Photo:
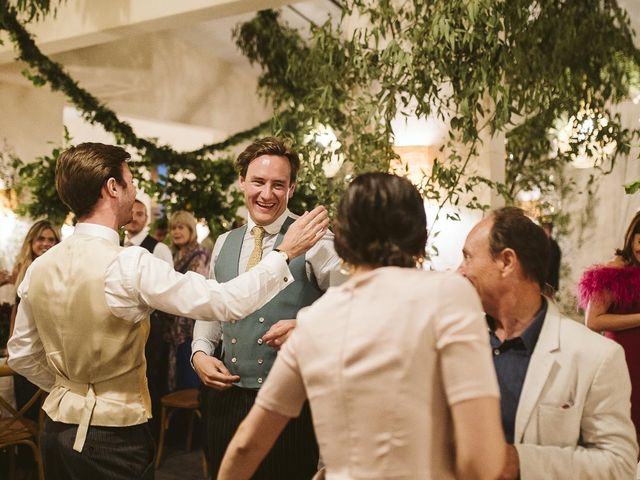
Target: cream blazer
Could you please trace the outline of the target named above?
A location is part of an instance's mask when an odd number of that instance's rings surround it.
[[[585,326],[561,315],[553,303],[549,302],[548,311],[526,375],[516,416],[514,437],[519,457],[522,480],[574,479],[579,480],[617,480],[634,479],[637,463],[638,447],[634,428],[630,416],[630,398],[631,386],[623,349],[616,343],[590,330]]]

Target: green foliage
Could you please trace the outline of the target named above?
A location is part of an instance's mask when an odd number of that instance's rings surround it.
[[[610,125],[598,131],[598,141],[616,140],[616,150],[609,160],[599,162],[602,172],[611,170],[616,154],[625,153],[638,131],[625,130],[609,107],[627,96],[629,88],[640,80],[640,52],[635,48],[628,17],[615,0],[509,0],[415,0],[407,2],[344,0],[342,17],[313,27],[307,37],[283,23],[276,12],[266,10],[234,30],[235,42],[248,59],[262,68],[258,91],[274,105],[275,119],[222,141],[184,154],[136,136],[130,125],[120,121],[115,113],[75,82],[62,67],[41,53],[19,18],[46,14],[55,3],[51,0],[18,0],[17,7],[0,1],[0,29],[8,31],[21,59],[31,67],[27,75],[37,85],[47,84],[54,90],[62,91],[90,123],[98,123],[114,135],[118,143],[135,148],[141,156],[135,173],[147,191],[158,194],[168,209],[178,197],[199,216],[212,219],[214,229],[233,219],[239,199],[228,189],[235,177],[226,150],[231,146],[268,132],[290,138],[300,151],[303,159],[293,210],[308,209],[319,201],[332,207],[351,176],[370,170],[386,171],[394,158],[392,120],[399,115],[439,118],[450,125],[448,141],[439,152],[434,167],[419,186],[426,197],[439,203],[486,209],[474,191],[485,184],[512,200],[519,190],[537,187],[543,191],[561,189],[562,169],[585,144],[584,138],[573,143],[568,151],[552,156],[549,131],[562,114],[568,117],[586,109],[607,116]],[[508,141],[505,184],[490,181],[469,170],[483,143],[497,132],[504,132]],[[40,182],[50,182],[52,161],[43,159],[31,169]],[[332,127],[338,142],[328,147],[316,139],[317,128]],[[35,203],[53,204],[56,192],[34,185]],[[143,177],[157,165],[169,166],[167,177],[154,182]],[[327,179],[326,166],[337,158],[343,163],[336,174]],[[27,182],[32,171],[24,171]]]
[[[55,224],[62,225],[69,212],[68,208],[60,199],[55,188],[55,169],[57,160],[60,154],[66,147],[70,140],[68,133],[65,128],[64,142],[63,146],[55,146],[50,154],[39,157],[32,163],[24,164],[17,159],[18,172],[22,180],[17,186],[17,190],[20,195],[26,188],[31,196],[31,201],[22,203],[17,210],[20,215],[28,215],[34,218],[46,217]]]
[[[287,109],[283,130],[298,140],[310,134],[319,124],[333,127],[341,145],[339,152],[346,158],[343,179],[366,170],[386,170],[393,155],[391,120],[397,115],[434,116],[450,123],[449,140],[421,187],[426,197],[441,202],[483,208],[471,191],[480,184],[492,186],[510,200],[521,189],[552,182],[548,178],[570,160],[570,154],[550,156],[548,132],[561,114],[572,115],[585,107],[609,117],[609,128],[601,133],[617,141],[617,149],[604,172],[611,168],[615,154],[628,152],[628,143],[638,132],[622,129],[619,117],[611,114],[608,106],[627,97],[630,84],[638,79],[640,53],[634,46],[628,17],[615,1],[587,0],[560,2],[556,0],[473,0],[391,2],[387,1],[345,0],[341,21],[331,21],[312,29],[308,38],[281,22],[276,12],[264,11],[235,30],[236,43],[251,61],[261,66],[260,91],[278,107]],[[508,141],[507,184],[495,184],[468,171],[470,159],[477,155],[483,140],[500,131],[506,133]],[[307,181],[315,185],[326,183],[319,169],[306,169]],[[325,192],[330,200],[343,185],[334,180]],[[346,33],[344,25],[358,24]],[[581,145],[570,146],[575,152]]]
[[[229,188],[235,178],[224,152],[231,147],[269,132],[272,122],[266,121],[248,130],[236,133],[222,142],[204,146],[192,152],[178,152],[166,146],[160,146],[151,140],[138,137],[128,123],[120,121],[115,112],[102,103],[94,96],[79,86],[58,63],[54,62],[41,52],[19,18],[20,13],[26,14],[29,19],[49,14],[54,4],[45,0],[26,1],[20,0],[15,7],[6,2],[0,2],[0,30],[6,30],[17,49],[20,59],[28,64],[31,69],[22,73],[37,86],[49,85],[53,91],[62,91],[90,124],[99,124],[108,132],[113,134],[118,144],[130,146],[138,151],[141,159],[132,165],[134,176],[141,178],[143,171],[149,171],[160,165],[169,165],[171,171],[188,171],[197,178],[200,191],[187,187],[171,176],[162,181],[168,193],[159,196],[159,201],[169,209],[175,208],[171,200],[179,194],[184,205],[189,206],[196,216],[209,219],[213,231],[220,230],[221,221],[234,218],[238,203]],[[28,187],[33,198],[31,202],[23,208],[23,213],[36,217],[46,214],[60,216],[59,208],[66,208],[61,203],[53,185],[55,161],[59,153],[59,148],[55,148],[51,155],[38,158],[33,164],[25,165],[19,170],[22,188]],[[158,184],[151,182],[140,182],[144,189],[151,194],[159,194]],[[218,154],[222,154],[221,160],[214,157]],[[210,201],[199,201],[201,196]]]

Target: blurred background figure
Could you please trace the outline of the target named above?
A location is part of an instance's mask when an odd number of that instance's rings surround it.
[[[584,273],[579,285],[579,304],[585,311],[585,322],[588,327],[599,332],[604,331],[606,336],[616,341],[623,347],[632,383],[631,406],[631,414],[636,430],[636,435],[640,440],[640,236],[640,211],[635,214],[628,227],[623,242],[622,248],[616,250],[614,258],[604,265],[595,265]]]
[[[297,326],[283,347],[246,420],[241,424],[224,457],[219,479],[248,479],[290,419],[299,415],[306,398],[310,401],[314,426],[328,478],[400,478],[411,479],[496,478],[503,466],[506,447],[500,424],[499,393],[486,331],[487,327],[479,298],[470,283],[455,273],[428,272],[417,268],[424,260],[427,229],[423,200],[415,187],[407,179],[383,173],[368,173],[355,178],[341,199],[335,223],[335,248],[352,277],[345,283],[330,290],[311,306],[299,312]]]
[[[208,277],[209,263],[209,253],[197,243],[196,218],[189,212],[181,210],[172,214],[169,220],[169,227],[172,245],[174,265],[175,270],[181,273],[192,271]],[[168,387],[169,391],[191,388],[198,388],[199,380],[190,363],[194,321],[184,317],[175,317],[171,322],[168,330],[164,335],[169,344],[169,358]]]
[[[60,242],[60,235],[57,229],[47,220],[38,220],[31,227],[27,233],[15,262],[12,275],[16,289],[22,281],[26,271],[35,259],[39,257],[56,244]],[[16,374],[14,377],[14,391],[18,408],[24,405],[33,395],[39,388],[30,382],[23,376]],[[20,298],[16,296],[15,303],[12,309],[9,337],[13,331],[13,326]],[[37,419],[39,406],[35,405],[29,409],[28,415],[30,419]]]
[[[153,417],[148,421],[156,442],[159,438],[160,426],[160,400],[168,391],[168,380],[169,348],[164,336],[173,321],[173,316],[157,310],[151,314],[150,330],[145,346],[145,356],[147,364],[147,378],[152,407]],[[134,202],[132,209],[132,221],[124,226],[128,236],[123,246],[139,246],[145,249],[155,256],[163,260],[173,267],[173,255],[169,247],[149,234],[149,218],[147,204],[138,198]]]
[[[547,275],[546,284],[553,288],[553,295],[559,291],[559,283],[561,259],[561,251],[557,241],[552,237],[553,229],[553,222],[542,222],[541,225],[549,241],[549,263]]]

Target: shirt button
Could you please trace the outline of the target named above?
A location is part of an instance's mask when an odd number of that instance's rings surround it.
[[[261,358],[257,360],[257,363],[260,365],[264,364],[263,363],[263,358],[262,360]]]
[[[237,358],[235,357],[234,356],[231,360],[232,363],[236,363],[237,362]]]
[[[264,317],[261,317],[257,320],[261,323],[264,323],[265,320]]]
[[[288,282],[288,277],[284,277],[284,282]]]
[[[263,339],[261,338],[260,338],[257,340],[257,344],[260,345],[264,344],[263,343]]]
[[[232,344],[236,344],[237,343],[237,339],[236,338],[232,338],[231,341]]]
[[[261,384],[263,383],[263,380],[260,376],[257,380],[258,383]]]
[[[236,322],[236,320],[232,320],[231,323],[231,324],[235,324]]]
[[[500,355],[500,350],[496,348],[496,349],[493,350],[494,355],[496,356]]]

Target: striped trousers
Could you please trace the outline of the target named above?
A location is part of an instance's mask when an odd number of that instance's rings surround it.
[[[109,427],[89,426],[86,442],[81,453],[72,450],[78,426],[53,421],[47,415],[40,438],[45,476],[46,480],[154,480],[154,463],[155,445],[148,424],[144,424],[125,427]]]
[[[319,452],[314,432],[309,404],[306,402],[299,417],[290,420],[271,450],[254,475],[252,480],[307,480],[312,478],[317,471]],[[227,390],[219,391],[208,388],[202,398],[206,429],[206,444],[209,450],[210,471],[212,478],[216,478],[226,449],[239,425],[246,416],[253,405],[257,394],[256,390],[233,387]]]

